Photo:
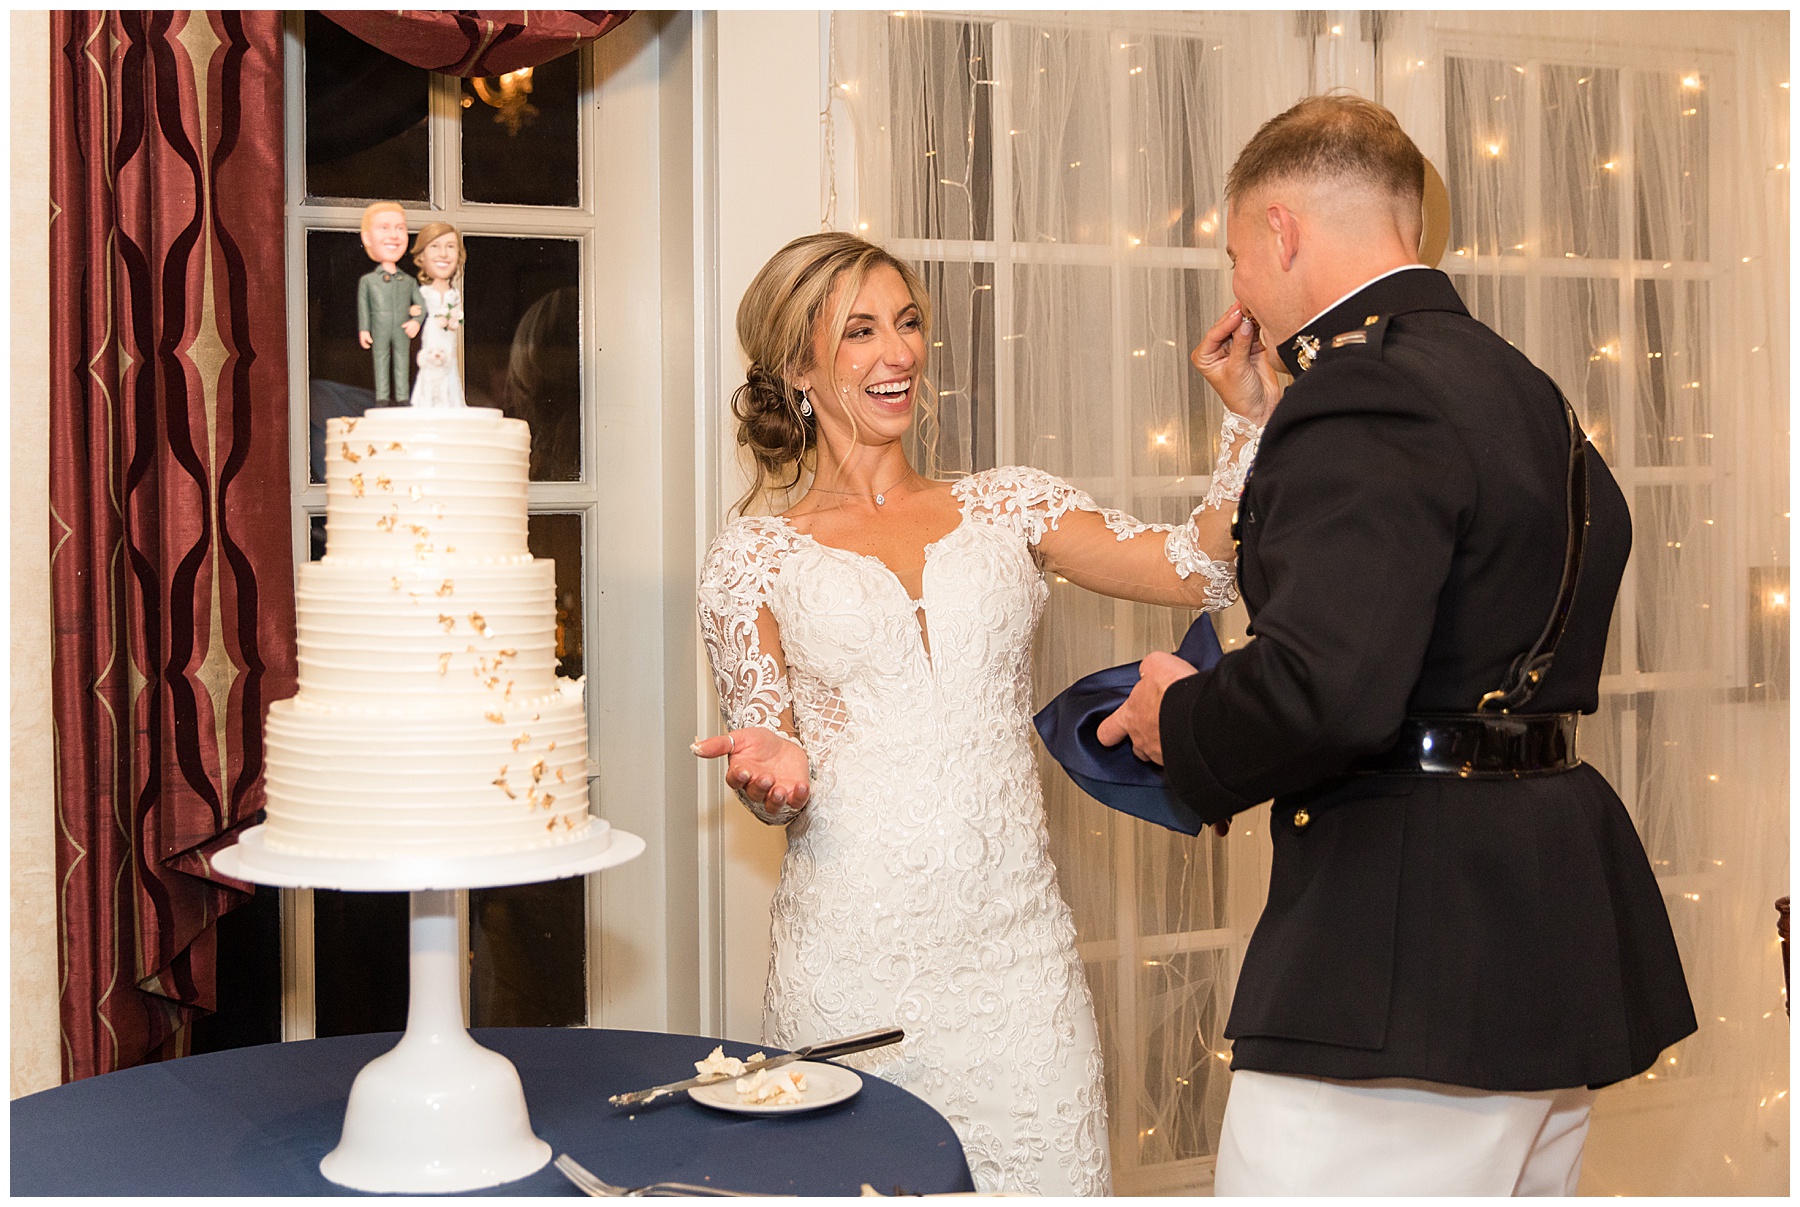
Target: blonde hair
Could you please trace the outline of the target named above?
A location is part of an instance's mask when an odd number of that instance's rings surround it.
[[[418,275],[421,283],[429,284],[432,279],[424,264],[424,250],[435,240],[445,234],[450,234],[456,237],[457,254],[455,267],[452,273],[452,287],[460,288],[460,282],[466,259],[466,249],[459,230],[450,223],[439,221],[434,221],[426,224],[418,233],[411,249],[413,262],[418,268]]]
[[[1227,176],[1226,191],[1227,204],[1235,204],[1258,186],[1277,180],[1360,181],[1408,203],[1415,214],[1423,202],[1424,157],[1389,109],[1355,95],[1333,94],[1307,97],[1263,124],[1241,151]]]
[[[748,287],[738,308],[736,325],[739,342],[750,359],[745,383],[732,394],[731,410],[738,423],[737,443],[751,452],[755,473],[754,484],[734,509],[740,513],[771,490],[792,490],[804,470],[815,468],[818,441],[816,419],[801,412],[803,392],[792,384],[794,378],[814,369],[814,340],[822,322],[829,322],[829,357],[834,363],[845,320],[870,271],[884,265],[898,272],[920,314],[921,332],[930,333],[930,298],[914,269],[882,248],[847,232],[823,232],[791,240],[764,265]],[[921,429],[935,422],[935,394],[921,377]],[[825,316],[826,305],[840,288],[835,315]],[[932,442],[922,439],[929,452]]]
[[[382,212],[394,212],[400,214],[404,223],[406,216],[404,207],[397,202],[380,201],[369,204],[363,211],[361,218],[361,232],[365,237],[370,233],[374,217]]]

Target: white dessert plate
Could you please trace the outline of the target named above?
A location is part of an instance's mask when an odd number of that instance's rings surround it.
[[[322,888],[355,891],[407,891],[488,887],[532,883],[587,874],[627,862],[646,850],[643,839],[617,829],[596,827],[591,835],[535,851],[455,858],[350,859],[302,855],[268,848],[261,825],[245,831],[238,843],[215,854],[212,863],[225,875],[251,882],[286,887]]]
[[[858,1073],[842,1066],[825,1062],[799,1061],[778,1070],[770,1076],[776,1076],[790,1069],[798,1069],[805,1074],[807,1085],[800,1102],[789,1104],[769,1102],[756,1103],[740,1101],[735,1085],[737,1078],[688,1089],[687,1094],[697,1103],[720,1110],[753,1115],[776,1115],[808,1112],[845,1101],[860,1092],[863,1080]]]

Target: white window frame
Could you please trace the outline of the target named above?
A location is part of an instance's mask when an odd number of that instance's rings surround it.
[[[1197,466],[1195,474],[1148,477],[1132,474],[1131,457],[1136,441],[1130,411],[1127,275],[1141,269],[1231,271],[1221,238],[1214,248],[1186,248],[1131,244],[1124,228],[1130,163],[1126,64],[1139,36],[1166,34],[1233,48],[1245,44],[1233,17],[1207,13],[1148,13],[1062,12],[1029,13],[928,10],[906,19],[985,24],[990,33],[992,111],[990,117],[993,211],[991,240],[893,238],[887,195],[859,196],[856,163],[892,164],[892,151],[884,122],[860,132],[867,141],[859,150],[853,126],[840,120],[833,128],[838,226],[847,230],[875,229],[885,247],[906,260],[973,261],[991,266],[994,298],[995,460],[1000,466],[1030,459],[1017,438],[1015,387],[1008,341],[1013,327],[1014,266],[1041,264],[1104,266],[1112,272],[1110,349],[1113,465],[1108,475],[1071,478],[1073,485],[1127,509],[1144,498],[1179,498],[1197,503],[1209,490],[1210,466]],[[1114,239],[1109,245],[1015,241],[1013,233],[1011,131],[1011,30],[1018,24],[1103,30],[1110,54],[1122,67],[1109,73],[1112,161],[1107,173]],[[1228,881],[1225,926],[1142,937],[1137,931],[1138,829],[1128,826],[1119,832],[1113,865],[1115,938],[1080,942],[1077,950],[1085,964],[1113,964],[1117,983],[1116,1058],[1122,1092],[1108,1123],[1115,1140],[1113,1174],[1116,1194],[1188,1193],[1212,1185],[1213,1156],[1149,1164],[1123,1164],[1120,1153],[1136,1156],[1141,1125],[1136,1087],[1144,1084],[1137,984],[1144,964],[1173,955],[1212,951],[1222,954],[1229,1001],[1249,938],[1266,899],[1270,841],[1255,812],[1243,816],[1224,841],[1203,833],[1202,841],[1226,844]],[[1113,657],[1122,662],[1142,656],[1135,603],[1112,601]],[[1230,137],[1258,119],[1235,106],[1228,48],[1219,128]],[[1242,604],[1213,617],[1226,649],[1245,641]],[[870,57],[885,57],[885,34],[876,34]],[[1201,449],[1211,433],[1195,433]]]
[[[506,236],[571,239],[579,247],[582,428],[581,481],[529,483],[528,512],[577,514],[582,526],[584,664],[595,665],[601,634],[600,436],[598,347],[593,330],[602,267],[595,232],[601,158],[594,45],[580,49],[577,101],[581,204],[572,208],[505,205],[463,201],[460,80],[434,73],[429,76],[429,203],[405,203],[409,227],[436,220],[451,222],[466,236]],[[308,230],[359,231],[363,198],[309,203],[305,189],[305,92],[304,13],[292,10],[285,21],[285,207],[292,541],[296,568],[310,561],[312,517],[325,514],[325,486],[310,482],[309,349],[307,323],[306,239]],[[281,889],[282,1040],[310,1039],[316,1034],[313,889]],[[584,904],[587,1020],[599,1019],[598,893],[588,877]],[[590,801],[598,802],[599,709],[587,709]],[[463,947],[468,948],[468,896],[463,890],[455,894]],[[469,983],[465,964],[463,1004],[467,1016]]]

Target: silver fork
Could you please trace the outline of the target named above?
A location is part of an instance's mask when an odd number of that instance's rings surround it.
[[[673,1196],[726,1197],[748,1197],[741,1193],[704,1185],[665,1181],[629,1188],[612,1184],[596,1176],[566,1153],[555,1158],[553,1165],[589,1197],[650,1197]]]

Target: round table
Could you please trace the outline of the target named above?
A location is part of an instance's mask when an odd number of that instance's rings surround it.
[[[535,1132],[558,1154],[568,1153],[602,1179],[627,1186],[671,1179],[774,1195],[856,1195],[864,1182],[885,1194],[971,1191],[973,1187],[960,1144],[945,1119],[915,1095],[865,1073],[861,1092],[844,1103],[809,1113],[777,1117],[730,1114],[700,1106],[682,1095],[627,1112],[608,1106],[607,1096],[692,1075],[693,1064],[723,1041],[702,1037],[616,1030],[507,1028],[472,1030],[476,1041],[508,1057],[519,1071]],[[366,1063],[398,1042],[397,1032],[248,1047],[127,1069],[23,1097],[12,1102],[11,1190],[14,1195],[324,1195],[357,1193],[324,1180],[318,1162],[337,1142],[352,1080]],[[475,1193],[502,1195],[577,1195],[563,1175],[547,1167],[527,1178]],[[743,1058],[757,1048],[725,1041],[726,1053]]]

